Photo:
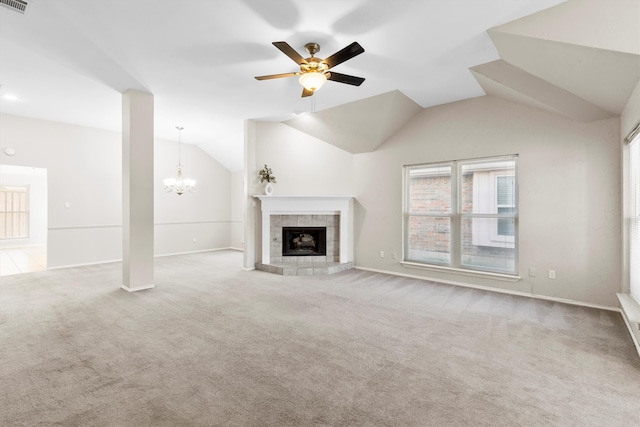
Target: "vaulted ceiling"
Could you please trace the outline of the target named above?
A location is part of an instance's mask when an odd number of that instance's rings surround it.
[[[621,114],[632,92],[640,80],[640,0],[623,0],[612,2],[601,0],[571,0],[556,6],[505,24],[488,29],[488,33],[497,49],[500,59],[472,66],[470,70],[485,94],[498,97],[555,113],[577,121],[593,121],[617,116]],[[346,150],[355,153],[374,150],[417,111],[407,106],[407,98],[402,108],[396,108],[392,101],[398,102],[399,94],[387,94],[367,100],[335,107],[317,114],[312,118],[297,118],[286,123]],[[335,121],[345,123],[350,121],[358,125],[351,129],[345,126],[329,126]],[[381,111],[390,120],[389,125],[378,116]],[[361,127],[372,129],[368,135],[362,132]]]
[[[214,2],[146,0],[28,0],[27,13],[21,14],[0,6],[0,112],[114,130],[121,129],[121,92],[133,88],[155,94],[155,137],[177,141],[175,126],[183,126],[182,141],[196,144],[233,172],[242,169],[244,119],[278,120],[353,153],[373,150],[423,108],[489,94],[549,110],[575,120],[594,120],[619,115],[640,76],[640,0],[421,0],[366,0],[354,1],[322,0],[218,0]],[[283,39],[303,55],[306,42],[319,42],[321,49],[317,56],[325,57],[357,40],[366,52],[336,67],[335,71],[367,78],[360,88],[330,81],[311,98],[300,98],[301,87],[296,78],[256,81],[253,76],[296,71],[297,65],[270,44]]]

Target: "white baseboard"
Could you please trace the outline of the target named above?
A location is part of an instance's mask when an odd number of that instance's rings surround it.
[[[126,287],[125,285],[121,285],[121,288],[126,291],[131,293],[154,288],[155,286],[155,284],[151,284],[149,285],[148,285],[137,287],[130,288],[132,287]]]
[[[600,305],[579,301],[542,295],[529,293],[506,289],[478,285],[455,281],[430,278],[421,276],[375,269],[365,267],[355,266],[356,269],[390,275],[440,283],[476,289],[519,296],[552,301],[567,304],[618,312],[622,311],[617,307]]]

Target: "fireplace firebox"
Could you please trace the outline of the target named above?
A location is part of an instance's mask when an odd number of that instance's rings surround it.
[[[282,227],[282,239],[283,245],[282,252],[282,256],[326,256],[326,227]]]

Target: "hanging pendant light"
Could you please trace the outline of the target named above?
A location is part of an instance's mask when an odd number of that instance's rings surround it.
[[[177,174],[175,178],[168,178],[163,180],[164,187],[165,191],[170,192],[175,192],[179,195],[182,195],[185,191],[194,192],[195,190],[196,181],[192,179],[187,179],[183,178],[182,172],[181,157],[181,131],[185,128],[181,127],[176,127],[179,133],[179,142],[178,146],[179,150],[179,161],[177,167]]]

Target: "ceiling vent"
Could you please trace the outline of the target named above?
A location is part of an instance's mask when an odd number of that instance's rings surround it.
[[[25,14],[27,10],[28,2],[23,0],[0,0],[0,5],[1,5],[9,9],[22,14]]]

